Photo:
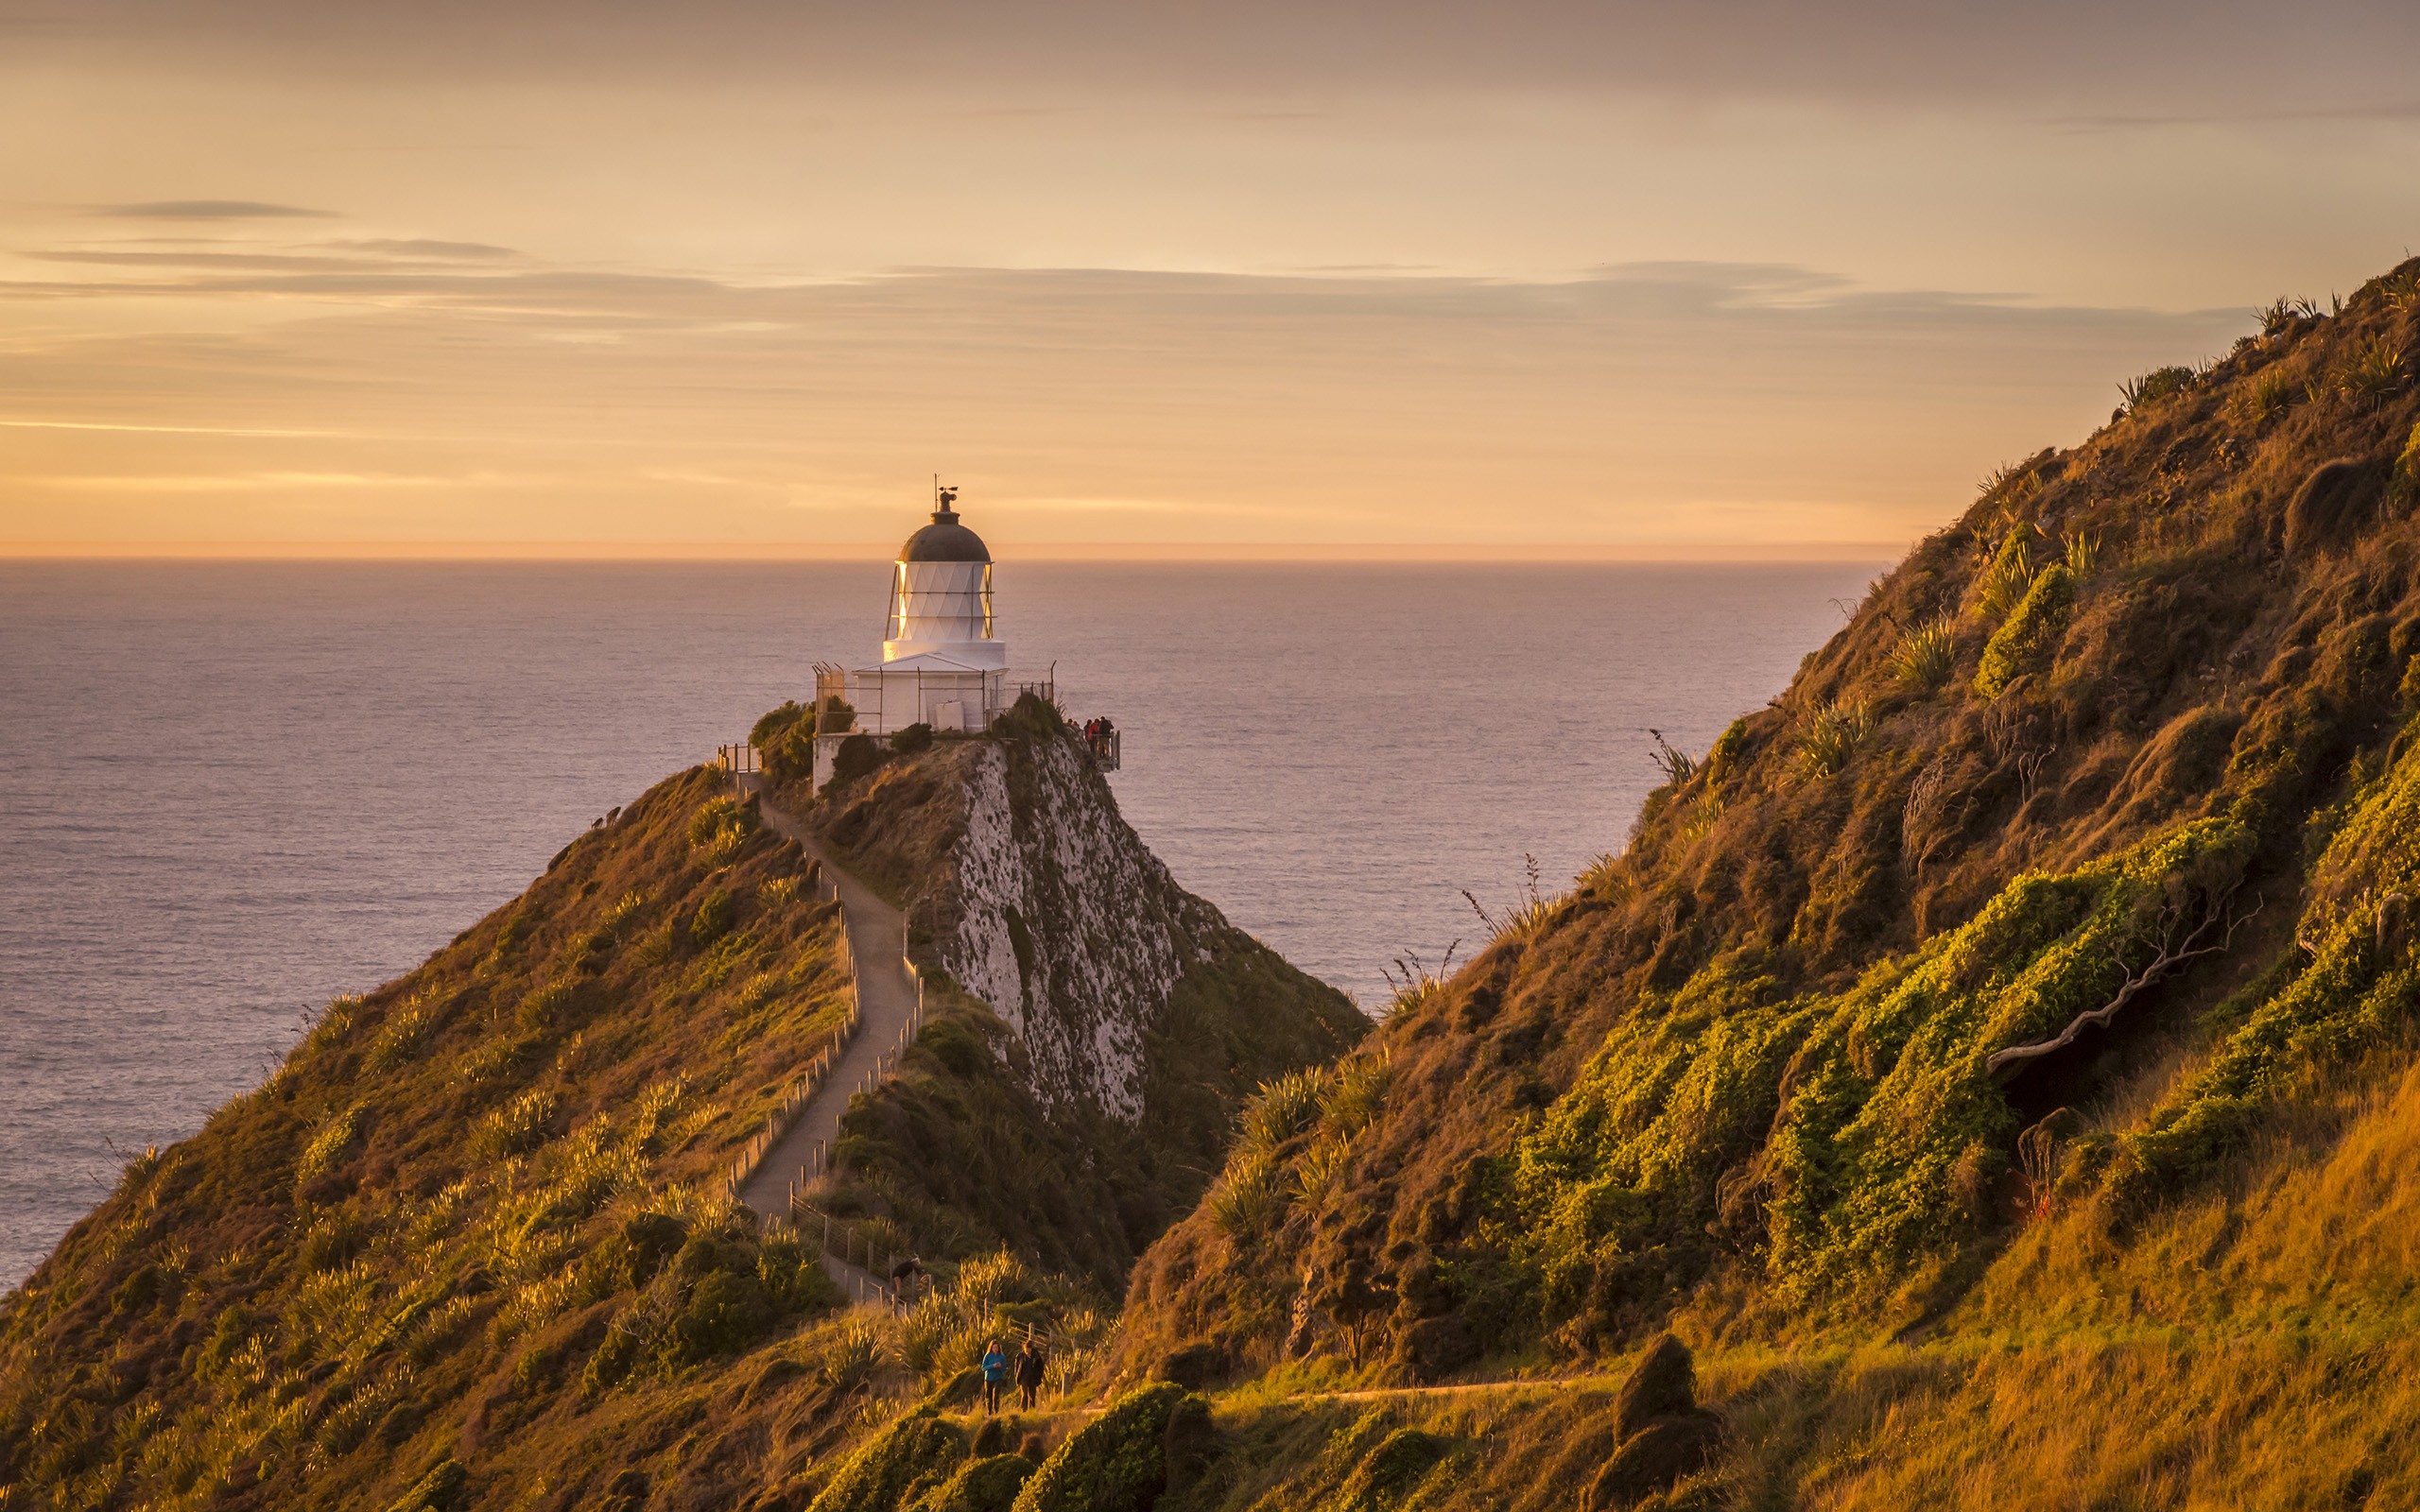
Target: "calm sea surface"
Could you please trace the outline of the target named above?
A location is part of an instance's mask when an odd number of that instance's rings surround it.
[[[0,564],[0,1287],[16,1284],[113,1179],[121,1152],[181,1137],[275,1063],[312,1005],[393,978],[517,891],[589,820],[744,731],[762,710],[810,691],[812,660],[873,661],[889,586],[883,565],[38,564]],[[1872,573],[1861,567],[1008,565],[997,572],[1001,624],[1017,666],[1053,662],[1071,714],[1111,713],[1125,731],[1126,769],[1114,780],[1124,812],[1178,877],[1303,967],[1376,1005],[1386,962],[1409,950],[1431,960],[1477,929],[1460,888],[1495,906],[1514,896],[1530,853],[1555,885],[1621,840],[1654,775],[1646,726],[1692,749],[1778,691]]]

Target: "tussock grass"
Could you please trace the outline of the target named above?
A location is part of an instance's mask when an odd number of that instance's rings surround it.
[[[2188,388],[2198,376],[2192,368],[2181,366],[2164,366],[2118,384],[2121,404],[2114,419],[2121,419]]]
[[[1253,1099],[1245,1105],[1238,1118],[1240,1147],[1272,1151],[1305,1130],[1318,1118],[1328,1077],[1318,1068],[1303,1068],[1263,1084]]]
[[[1836,699],[1821,704],[1807,716],[1797,743],[1799,771],[1804,776],[1814,780],[1837,775],[1847,764],[1852,754],[1872,734],[1873,719],[1870,708],[1863,700],[1844,701]]]
[[[1204,1200],[1204,1208],[1216,1228],[1235,1245],[1251,1245],[1267,1235],[1283,1216],[1294,1192],[1288,1169],[1265,1150],[1245,1149],[1233,1157]]]
[[[2303,384],[2280,365],[2273,365],[2254,374],[2240,386],[2237,400],[2238,413],[2243,423],[2256,430],[2279,417],[2304,397]]]
[[[1893,649],[1888,664],[1892,677],[1901,684],[1921,691],[1931,691],[1945,682],[1954,669],[1956,651],[1953,624],[1945,617],[1938,617],[1905,630]]]
[[[2031,553],[2035,533],[2031,525],[2021,524],[2010,528],[1999,545],[1992,553],[1975,583],[1977,611],[1988,618],[1998,618],[2009,612],[2030,589],[2037,569]]]
[[[2403,387],[2409,371],[2401,350],[2385,335],[2375,335],[2356,346],[2335,376],[2337,390],[2360,404],[2376,404]]]

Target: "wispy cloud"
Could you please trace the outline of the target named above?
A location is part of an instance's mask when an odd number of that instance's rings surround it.
[[[91,206],[87,213],[100,217],[164,220],[225,221],[290,218],[340,218],[339,213],[268,202],[233,199],[189,199],[182,200],[148,201]]]
[[[332,271],[230,267],[84,263],[89,281],[0,284],[0,303],[80,295],[164,307],[158,332],[16,342],[0,375],[0,408],[27,451],[0,483],[0,539],[38,537],[44,507],[183,541],[274,518],[285,534],[603,539],[857,540],[863,512],[940,467],[959,473],[1012,540],[1252,541],[1576,541],[1604,546],[1912,538],[1962,507],[1990,464],[2090,430],[2118,376],[2221,349],[2248,316],[2045,304],[2014,296],[1872,287],[1790,264],[1653,263],[1528,282],[1391,272],[1324,276],[932,268],[845,281],[755,284],[695,275],[551,267],[527,259]],[[184,327],[191,301],[277,294],[275,320],[214,336]]]
[[[0,419],[0,428],[40,430],[282,438],[331,438],[346,437],[356,433],[330,430],[149,424],[45,420]]]
[[[385,254],[399,257],[476,261],[510,259],[521,255],[513,249],[478,243],[427,239],[357,239],[329,242],[326,246],[349,250]]]

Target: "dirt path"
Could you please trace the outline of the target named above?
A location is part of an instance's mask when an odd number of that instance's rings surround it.
[[[792,1183],[802,1184],[819,1141],[837,1146],[840,1119],[862,1082],[880,1075],[882,1059],[897,1049],[915,1014],[920,990],[905,961],[905,916],[836,864],[809,830],[793,816],[760,799],[762,821],[775,833],[795,841],[819,863],[838,890],[845,931],[857,973],[860,1025],[834,1069],[740,1192],[741,1201],[760,1214],[789,1218]],[[884,1284],[859,1268],[827,1253],[826,1267],[854,1300],[879,1300]]]

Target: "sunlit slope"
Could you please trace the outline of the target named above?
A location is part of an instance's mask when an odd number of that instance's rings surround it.
[[[265,1086],[222,1107],[195,1138],[142,1158],[16,1297],[0,1335],[0,1481],[27,1504],[326,1505],[392,1497],[425,1474],[505,1489],[573,1483],[627,1456],[620,1442],[667,1409],[659,1382],[727,1370],[838,1301],[818,1263],[706,1194],[797,1068],[844,1017],[847,987],[837,909],[816,898],[797,848],[775,842],[700,769],[661,783],[607,828],[580,836],[527,891],[400,981],[329,1007]]]
[[[1270,1090],[1209,1198],[1138,1267],[1118,1347],[1135,1367],[1201,1343],[1242,1377],[1294,1358],[1405,1381],[1590,1366],[1669,1323],[1697,1344],[1737,1428],[1720,1495],[1778,1504],[1804,1495],[2025,1503],[2007,1487],[2055,1463],[2048,1505],[2084,1485],[2285,1500],[2336,1473],[2383,1487],[2371,1448],[2394,1436],[2410,1233],[2394,1154],[2408,1141],[2414,884],[2420,631],[2420,401],[2410,380],[2420,263],[2367,285],[2332,317],[2282,305],[2220,363],[2148,375],[2105,430],[2001,471],[1965,515],[1883,578],[1783,694],[1700,754],[1674,752],[1627,849],[1559,899],[1515,900],[1480,955],[1446,981],[1414,984],[1378,1033],[1336,1070]],[[2299,1471],[2290,1444],[2325,1440],[2338,1458]]]

